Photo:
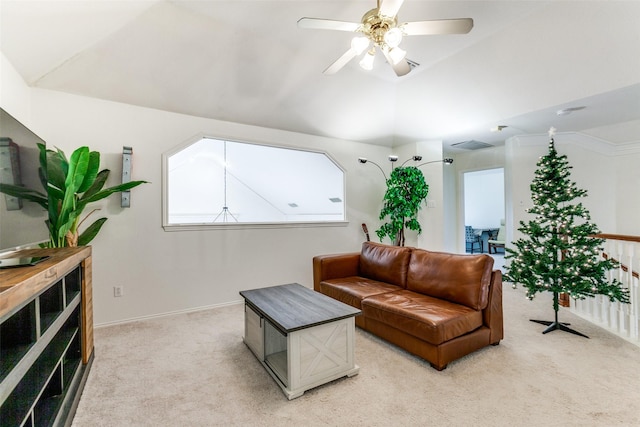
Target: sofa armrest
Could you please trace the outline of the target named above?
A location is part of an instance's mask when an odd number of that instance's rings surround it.
[[[487,306],[483,311],[483,322],[490,330],[490,344],[496,344],[503,339],[503,318],[502,295],[502,274],[500,270],[494,270],[492,273],[488,298],[489,298]]]
[[[320,281],[345,277],[356,276],[359,274],[359,270],[360,252],[357,253],[325,255],[321,255],[313,257],[313,274],[314,290],[320,291]]]

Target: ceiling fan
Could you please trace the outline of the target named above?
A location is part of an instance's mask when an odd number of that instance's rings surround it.
[[[399,47],[403,37],[413,35],[466,34],[473,28],[473,20],[469,18],[407,22],[399,24],[396,15],[405,0],[377,0],[377,7],[365,13],[360,23],[356,23],[318,18],[311,18],[303,17],[298,22],[298,28],[312,29],[334,30],[361,33],[352,39],[350,48],[322,73],[329,75],[336,73],[355,57],[367,51],[360,62],[360,66],[368,71],[372,69],[377,48],[384,56],[395,72],[397,76],[404,76],[412,70],[406,59],[406,52]]]

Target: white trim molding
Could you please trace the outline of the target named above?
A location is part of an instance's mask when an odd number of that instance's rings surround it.
[[[554,135],[555,143],[561,145],[566,144],[575,146],[608,156],[621,156],[640,153],[640,140],[619,144],[612,143],[602,139],[576,132],[559,132]],[[530,135],[520,135],[509,138],[506,142],[510,142],[518,146],[534,146],[548,143],[550,137],[545,134],[534,134]]]

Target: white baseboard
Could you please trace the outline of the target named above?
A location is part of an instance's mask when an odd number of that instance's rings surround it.
[[[244,300],[239,300],[230,302],[199,307],[156,314],[137,317],[131,318],[115,321],[102,323],[94,325],[94,328],[99,328],[123,324],[146,320],[170,316],[195,312],[240,304],[244,304]]]

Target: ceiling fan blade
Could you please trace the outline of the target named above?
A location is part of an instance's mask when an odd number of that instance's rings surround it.
[[[322,72],[326,75],[330,75],[334,74],[341,69],[352,59],[357,56],[357,52],[350,48],[339,58]]]
[[[395,17],[403,3],[404,0],[382,0],[379,9],[379,14],[390,17]]]
[[[450,34],[467,34],[473,27],[473,19],[469,18],[462,18],[460,19],[432,20],[427,21],[409,22],[402,24],[401,28],[406,35],[427,35]]]
[[[394,64],[392,59],[389,54],[386,50],[381,49],[386,59],[389,64],[393,69],[397,76],[399,77],[403,76],[407,74],[412,70],[408,62],[404,59],[400,60],[397,64]]]
[[[304,17],[299,19],[297,23],[299,28],[308,29],[336,30],[341,31],[354,32],[362,25],[359,23],[355,23],[343,21],[330,20],[326,19],[318,18],[310,18]]]

